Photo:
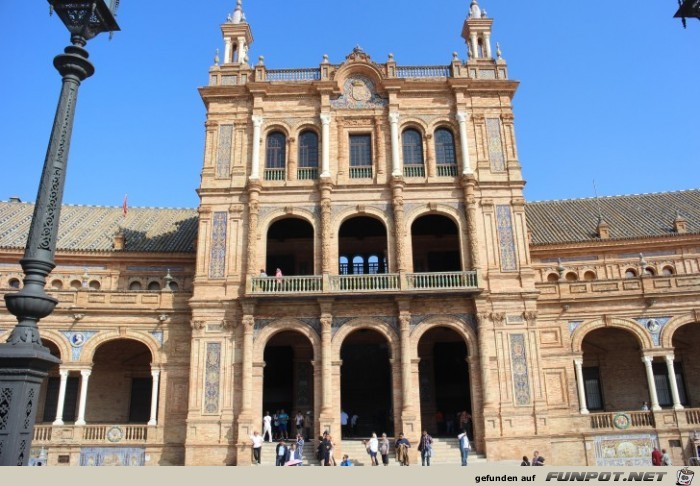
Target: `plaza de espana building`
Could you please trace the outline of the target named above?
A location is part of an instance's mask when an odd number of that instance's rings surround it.
[[[45,457],[49,465],[251,465],[250,434],[261,431],[264,411],[303,412],[305,436],[314,441],[324,430],[333,434],[338,458],[372,433],[405,434],[415,446],[423,429],[436,437],[436,460],[456,442],[458,412],[467,411],[475,461],[513,461],[538,449],[550,465],[648,465],[652,448],[667,448],[675,464],[692,463],[700,443],[700,190],[526,203],[512,104],[518,85],[492,36],[493,19],[473,0],[462,25],[463,53],[454,53],[449,65],[407,66],[390,56],[382,63],[357,46],[343,59],[324,58],[311,68],[267,69],[264,58],[248,58],[254,35],[240,3],[221,27],[224,44],[200,93],[206,107],[205,142],[198,209],[128,208],[63,206],[55,269],[49,277],[48,290],[60,302],[53,314],[39,322],[43,344],[62,361],[50,371],[40,401],[31,454]],[[13,198],[0,204],[0,295],[22,286],[21,258],[34,205]],[[6,339],[16,320],[6,311],[0,314],[0,339]],[[357,427],[341,428],[341,412],[358,416]],[[442,461],[458,464],[460,454],[450,452]],[[308,462],[315,463],[313,446],[307,446]]]

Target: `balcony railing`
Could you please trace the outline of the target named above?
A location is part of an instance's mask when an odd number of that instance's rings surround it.
[[[297,180],[313,180],[318,179],[318,168],[298,168],[297,171]]]
[[[686,423],[689,425],[700,425],[700,409],[686,409],[685,412],[686,419]]]
[[[653,413],[649,411],[635,411],[633,412],[617,412],[595,413],[589,415],[591,428],[596,430],[603,429],[614,430],[632,428],[647,428],[655,426]]]
[[[351,179],[372,179],[373,175],[373,171],[372,167],[351,167],[349,172]]]
[[[321,72],[319,68],[303,68],[297,69],[291,68],[293,69],[275,69],[267,70],[266,77],[267,81],[307,81],[320,80],[321,76]]]
[[[422,165],[405,165],[404,168],[404,176],[408,178],[425,177],[425,167]]]
[[[450,77],[450,66],[397,66],[397,77],[400,78],[445,78]]]
[[[35,425],[33,442],[38,445],[49,444],[52,440],[64,442],[68,441],[83,444],[89,444],[146,443],[149,437],[149,428],[155,432],[156,428],[145,425],[95,425],[80,426],[70,425],[61,426],[45,425]],[[66,430],[72,431],[66,435],[59,432]],[[60,433],[54,434],[54,428]]]
[[[476,272],[451,272],[396,274],[388,274],[336,275],[327,277],[315,276],[255,277],[250,279],[250,293],[257,295],[282,295],[312,293],[316,294],[331,293],[348,293],[406,291],[457,290],[478,290],[478,278]]]
[[[455,177],[457,174],[457,165],[437,165],[437,175],[440,177]]]
[[[284,168],[279,169],[275,168],[276,169],[266,168],[264,172],[264,179],[270,181],[284,181],[286,178],[286,172]]]

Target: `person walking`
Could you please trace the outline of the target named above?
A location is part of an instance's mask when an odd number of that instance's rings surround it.
[[[672,462],[670,456],[666,450],[667,449],[662,449],[661,451],[662,453],[661,466],[672,466]]]
[[[296,439],[296,443],[300,458],[303,458],[303,451],[305,442],[302,433],[298,433]]]
[[[289,449],[284,440],[280,440],[276,448],[276,466],[284,466],[289,459]]]
[[[301,434],[303,432],[304,424],[304,417],[301,411],[298,411],[295,417],[295,424],[297,435]]]
[[[378,466],[377,456],[379,448],[379,444],[376,433],[372,433],[372,435],[368,442],[367,449],[371,459],[371,466]]]
[[[382,437],[379,441],[378,450],[382,458],[382,462],[384,466],[389,466],[389,454],[390,444],[387,437],[386,433],[382,433]]]
[[[329,434],[327,437],[328,441],[330,445],[329,452],[329,466],[336,466],[336,462],[334,458],[334,450],[335,444],[334,444],[332,436]]]
[[[432,446],[433,440],[431,436],[424,430],[421,437],[419,442],[418,449],[420,451],[422,464],[424,466],[430,466],[430,459],[432,455]]]
[[[662,454],[659,449],[655,447],[652,452],[651,455],[652,466],[661,466]]]
[[[542,457],[537,449],[533,453],[533,457],[531,463],[532,466],[544,466],[544,462],[545,460],[543,456]]]
[[[254,464],[261,465],[261,452],[263,441],[263,436],[259,435],[258,431],[254,431],[251,437],[252,444],[253,458]]]
[[[275,441],[281,438],[279,432],[279,415],[280,411],[276,410],[272,417],[272,422],[273,440]]]
[[[264,442],[266,434],[268,437],[268,442],[273,442],[272,430],[271,425],[272,421],[272,417],[270,415],[269,411],[266,411],[265,415],[263,418],[263,432],[262,437]]]
[[[395,444],[396,455],[397,459],[401,466],[409,466],[409,462],[410,463],[408,450],[411,446],[407,438],[404,437],[403,433],[400,433],[398,438]]]
[[[521,462],[520,466],[530,466],[531,464],[529,459],[527,456],[523,456],[522,458],[522,462]]]
[[[465,428],[462,433],[458,435],[461,457],[461,466],[467,466],[469,451],[471,450],[471,446],[469,437]]]

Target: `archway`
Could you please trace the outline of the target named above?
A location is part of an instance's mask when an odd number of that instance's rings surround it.
[[[85,420],[89,423],[145,423],[149,422],[152,394],[152,384],[151,365],[153,358],[148,347],[141,342],[129,339],[115,339],[102,344],[94,351],[93,366],[88,388]]]
[[[283,331],[274,335],[267,343],[264,350],[263,391],[262,409],[264,415],[269,411],[271,415],[283,410],[288,416],[287,431],[286,437],[294,437],[296,432],[295,423],[295,415],[300,411],[304,419],[303,433],[306,437],[310,437],[314,418],[314,378],[312,362],[314,358],[314,353],[312,344],[306,336],[296,331]],[[277,438],[281,436],[279,428],[272,428]]]
[[[56,418],[60,384],[59,365],[55,363],[48,371],[48,379],[44,381],[41,388],[39,402],[40,406],[37,412],[37,422],[48,423],[52,423]],[[69,376],[67,381],[64,401],[63,420],[72,423],[75,419],[76,410],[79,378]],[[48,348],[51,355],[61,359],[61,354],[57,344],[45,338],[42,338],[43,345]]]
[[[427,215],[419,218],[412,224],[411,229],[413,253],[413,271],[419,273],[428,272],[441,272],[462,271],[459,236],[457,226],[450,218],[440,215]]]
[[[700,324],[696,323],[683,325],[674,332],[672,340],[675,358],[674,365],[680,401],[682,405],[693,408],[700,407],[700,360],[697,359],[700,354]],[[659,399],[661,403],[661,392]]]
[[[590,412],[640,410],[645,401],[649,405],[650,396],[646,385],[647,381],[639,343],[634,334],[624,329],[611,327],[594,329],[584,336],[582,343],[583,361],[583,377],[587,407]]]
[[[375,432],[379,435],[383,432],[392,437],[394,430],[392,371],[389,344],[384,335],[372,329],[362,328],[353,332],[344,339],[340,352],[342,362],[341,377],[341,409],[351,418],[357,414],[357,418],[354,428],[351,423],[343,432],[343,437],[366,437]]]
[[[424,333],[418,344],[421,416],[422,428],[437,436],[453,437],[458,434],[463,420],[468,419],[463,426],[467,428],[470,437],[474,438],[471,417],[472,413],[471,384],[467,360],[468,350],[464,339],[455,331],[446,327],[435,327]]]
[[[341,225],[339,233],[339,274],[361,274],[376,274],[387,273],[387,233],[384,224],[376,218],[360,216],[348,219]]]
[[[278,267],[285,275],[314,275],[315,271],[314,264],[314,230],[312,225],[305,220],[300,218],[291,217],[278,220],[269,227],[267,235],[267,246],[266,271],[268,275],[274,275]]]

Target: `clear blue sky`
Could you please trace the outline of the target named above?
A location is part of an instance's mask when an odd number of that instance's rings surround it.
[[[600,196],[700,188],[700,130],[698,85],[700,81],[700,22],[690,18],[687,31],[674,16],[677,0],[638,2],[599,2],[483,0],[479,2],[495,20],[493,40],[500,42],[512,78],[522,82],[515,99],[516,131],[528,200],[591,197],[595,178]],[[97,73],[80,87],[64,203],[119,206],[128,191],[130,206],[195,207],[202,160],[205,113],[197,88],[205,84],[216,48],[224,49],[219,26],[235,8],[235,0],[182,1],[122,0],[118,18],[122,30],[110,41],[105,33],[87,44]],[[250,54],[251,63],[264,54],[268,68],[317,66],[326,52],[334,64],[341,61],[359,43],[379,63],[392,52],[399,64],[448,64],[454,50],[464,59],[467,53],[460,33],[470,0],[381,0],[357,0],[343,4],[322,1],[244,0],[244,8],[255,38]],[[60,78],[51,61],[68,43],[68,34],[57,16],[49,17],[45,0],[0,0],[0,45],[4,46],[0,92],[0,201],[15,195],[26,201],[34,201],[60,87]]]

